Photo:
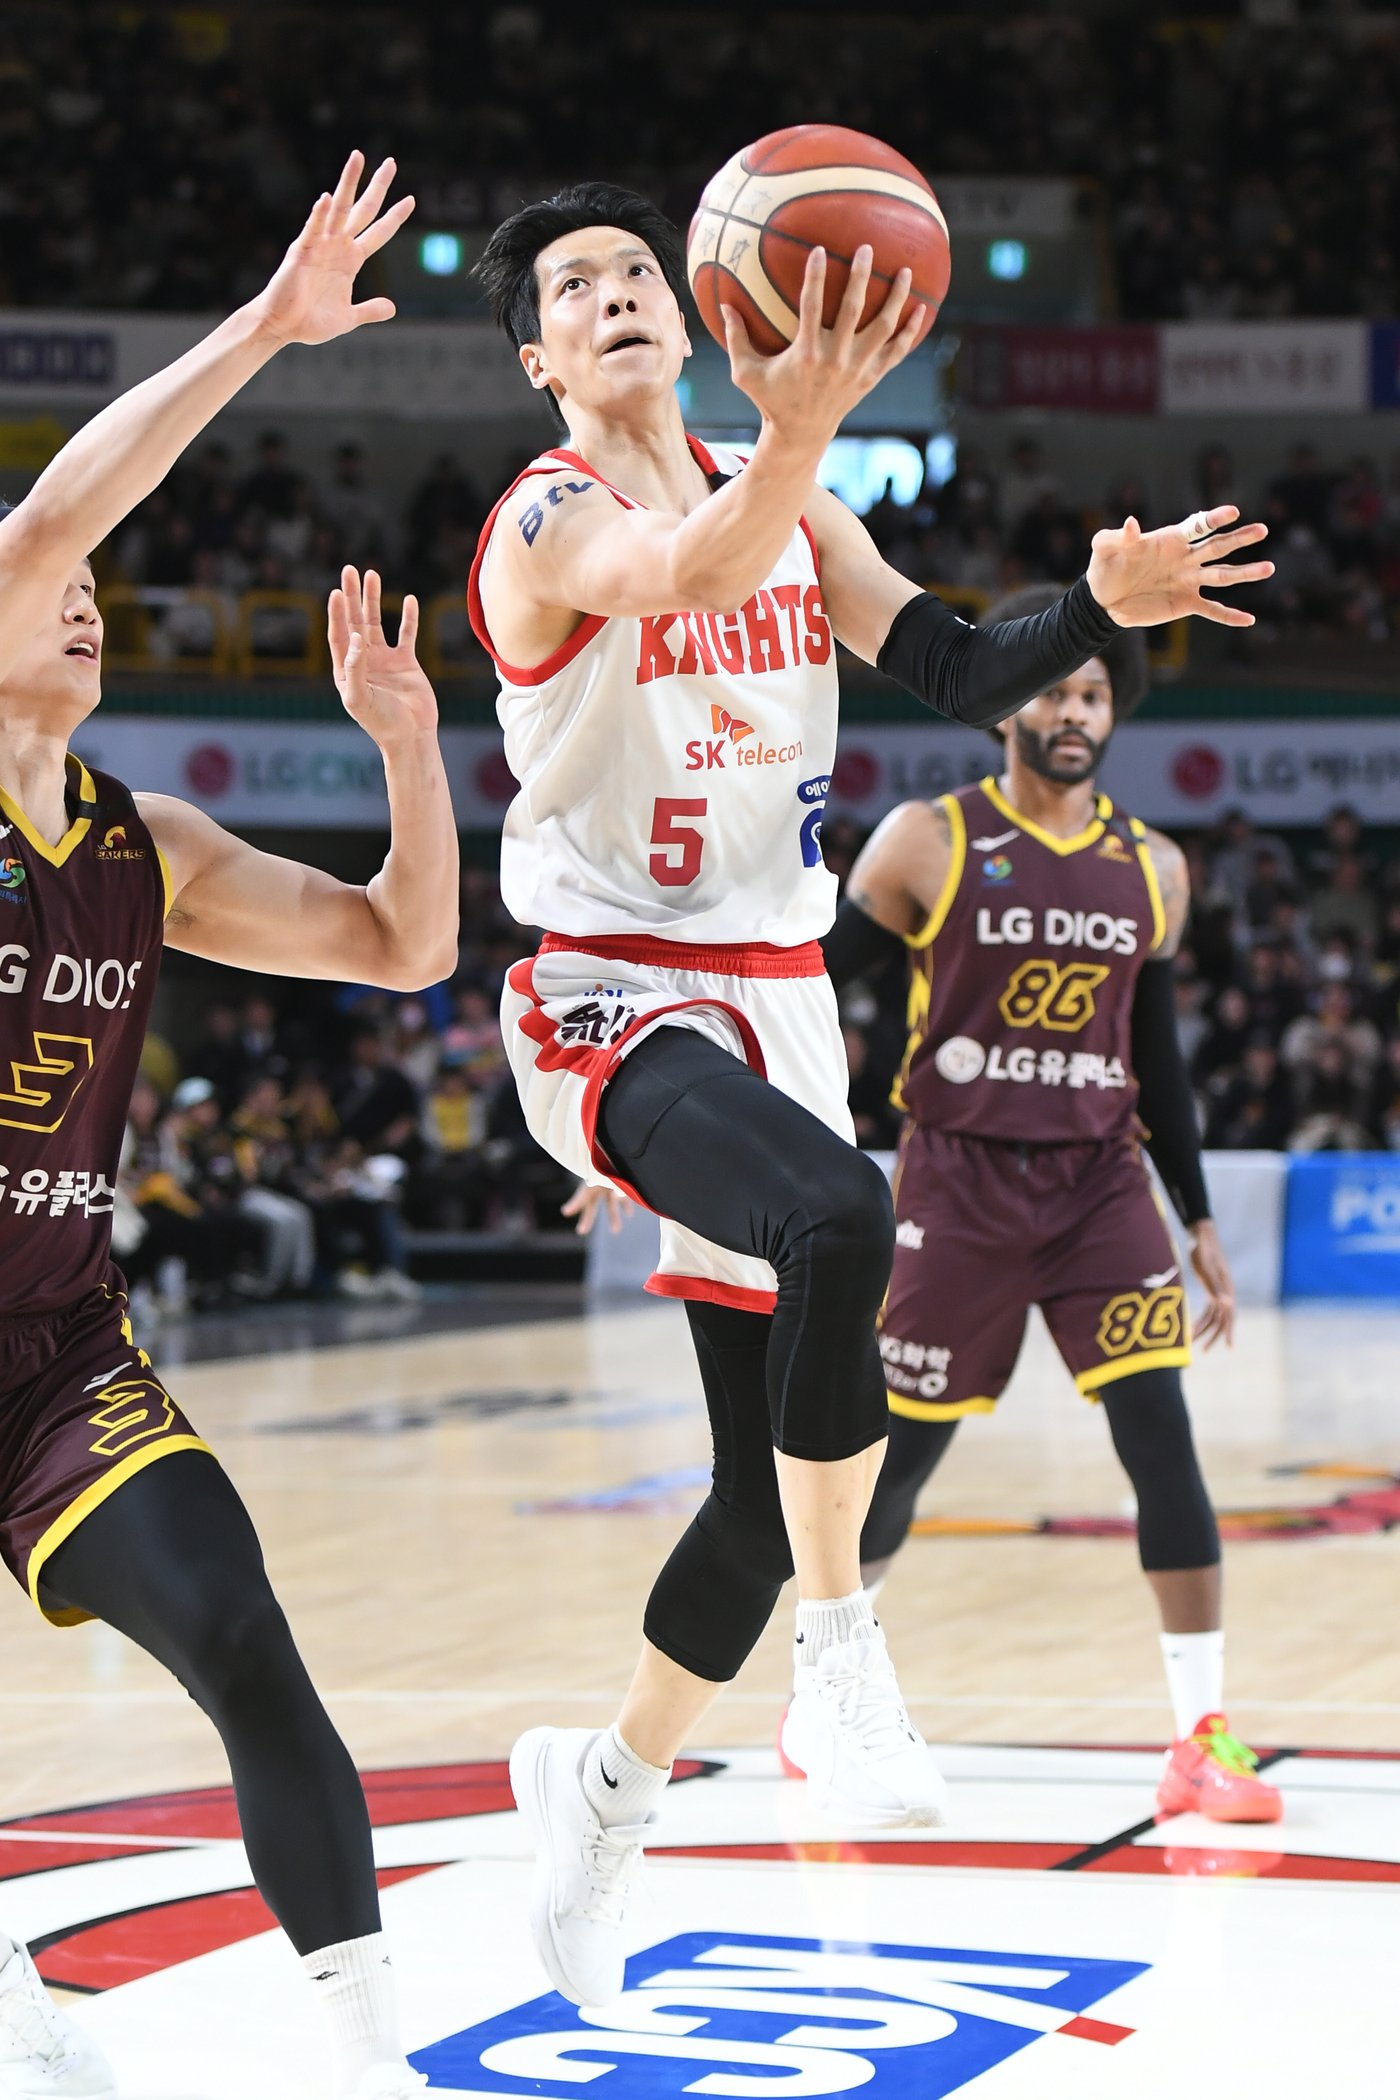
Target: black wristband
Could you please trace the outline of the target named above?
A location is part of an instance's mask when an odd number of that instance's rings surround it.
[[[841,903],[833,926],[823,938],[821,944],[827,971],[834,985],[839,989],[873,970],[889,963],[896,952],[903,953],[905,944],[898,935],[881,925],[848,897]]]
[[[1139,1085],[1139,1110],[1146,1129],[1146,1147],[1178,1215],[1188,1228],[1211,1216],[1201,1157],[1201,1141],[1195,1102],[1177,1034],[1173,961],[1161,959],[1146,961],[1139,974],[1131,1014],[1131,1052],[1133,1069]]]
[[[924,591],[904,605],[894,619],[878,656],[878,668],[942,715],[965,724],[988,727],[1003,720],[1111,643],[1120,631],[1093,596],[1083,576],[1045,613],[974,629],[934,595]]]

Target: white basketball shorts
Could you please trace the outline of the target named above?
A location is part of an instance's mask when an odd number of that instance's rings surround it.
[[[615,1186],[638,1203],[643,1200],[600,1150],[596,1127],[604,1087],[624,1057],[658,1025],[689,1027],[708,1036],[853,1144],[855,1132],[847,1104],[848,1074],[835,997],[817,942],[787,949],[760,944],[691,947],[643,936],[580,939],[546,935],[537,954],[512,966],[503,991],[501,1017],[506,1048],[531,1134],[556,1160],[590,1184]],[[663,1217],[659,1265],[646,1288],[659,1294],[771,1313],[776,1301],[776,1277],[770,1264],[754,1256],[730,1251]]]

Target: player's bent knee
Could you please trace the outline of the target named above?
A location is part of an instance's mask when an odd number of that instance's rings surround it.
[[[1211,1566],[1221,1558],[1218,1526],[1196,1452],[1189,1415],[1178,1372],[1171,1368],[1156,1368],[1131,1375],[1105,1391],[1103,1402],[1115,1448],[1137,1497],[1139,1553],[1143,1568],[1150,1572]]]
[[[302,1669],[286,1618],[270,1587],[263,1585],[231,1594],[221,1581],[200,1592],[197,1584],[188,1604],[182,1635],[186,1652],[180,1676],[205,1711],[216,1712],[252,1695],[263,1699],[275,1697],[292,1671],[299,1676]]]
[[[794,1571],[780,1514],[776,1526],[765,1517],[746,1516],[710,1496],[679,1542],[654,1584],[644,1617],[645,1638],[681,1667],[709,1682],[727,1682],[736,1676],[767,1625],[783,1585]]]
[[[807,1260],[827,1273],[824,1278],[841,1297],[857,1297],[878,1307],[887,1287],[893,1258],[895,1224],[892,1197],[884,1173],[868,1155],[844,1147],[840,1161],[824,1174],[819,1196],[811,1202],[805,1231],[801,1233]],[[781,1255],[776,1266],[784,1266]]]

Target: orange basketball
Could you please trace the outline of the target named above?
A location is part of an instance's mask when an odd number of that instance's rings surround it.
[[[861,325],[876,313],[901,267],[914,273],[910,303],[926,307],[920,338],[931,326],[948,288],[951,262],[947,225],[929,184],[912,163],[879,140],[851,129],[827,125],[800,125],[771,133],[735,155],[707,185],[690,226],[687,242],[687,271],[700,313],[712,336],[725,343],[721,303],[733,305],[743,317],[755,348],[767,355],[779,353],[796,333],[800,292],[809,251],[820,245],[829,254],[823,319],[834,322],[855,250],[863,242],[874,249],[874,267]]]

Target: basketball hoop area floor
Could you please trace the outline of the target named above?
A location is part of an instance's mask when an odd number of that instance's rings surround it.
[[[682,1313],[668,1304],[586,1311],[570,1292],[514,1298],[502,1291],[389,1316],[358,1307],[328,1323],[243,1323],[236,1333],[144,1338],[246,1496],[304,1653],[365,1774],[410,2046],[434,2093],[612,2100],[781,2100],[859,2092],[873,2099],[1162,2100],[1196,2090],[1388,2100],[1400,2086],[1400,1419],[1394,1399],[1400,1312],[1324,1308],[1246,1312],[1233,1356],[1214,1352],[1190,1376],[1199,1442],[1227,1526],[1228,1689],[1232,1723],[1259,1749],[1286,1798],[1284,1824],[1248,1831],[1153,1817],[1153,1789],[1169,1724],[1149,1593],[1123,1530],[1125,1488],[1097,1413],[1078,1399],[1037,1329],[1000,1414],[965,1425],[923,1505],[940,1530],[911,1541],[880,1604],[904,1688],[952,1783],[954,1824],[942,1833],[879,1833],[830,1821],[779,1773],[771,1745],[788,1675],[788,1603],[736,1686],[722,1696],[665,1802],[632,1931],[626,1992],[585,2016],[550,1992],[528,1944],[528,1867],[503,1763],[516,1732],[539,1720],[602,1724],[628,1678],[648,1582],[700,1497],[707,1438]],[[218,1745],[202,1718],[148,1660],[102,1628],[48,1631],[15,1591],[0,1609],[0,1927],[29,1939],[43,1971],[110,2052],[127,2100],[315,2100],[325,2089],[314,2018],[297,1965],[251,1890]]]

